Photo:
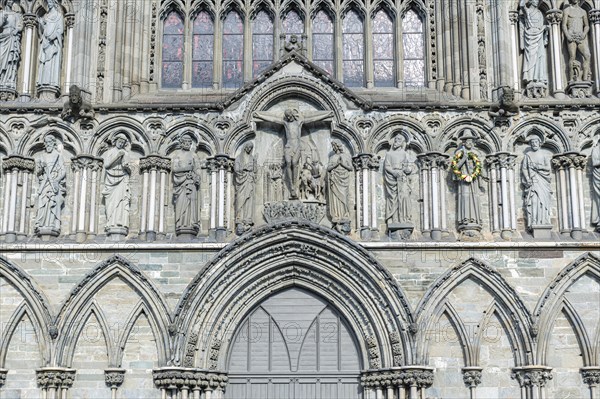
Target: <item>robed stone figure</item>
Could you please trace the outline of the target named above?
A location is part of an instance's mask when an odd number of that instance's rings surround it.
[[[200,164],[194,152],[194,137],[192,133],[188,132],[181,135],[179,139],[179,148],[171,154],[172,164],[173,190],[173,197],[175,212],[175,225],[177,234],[197,235],[199,228],[198,205],[198,196],[200,188]]]
[[[527,95],[531,97],[541,97],[547,86],[548,79],[547,64],[547,52],[546,47],[548,43],[548,31],[543,13],[538,9],[539,0],[521,0],[520,5],[520,47],[524,54],[523,65],[523,79],[526,87]]]
[[[353,168],[350,155],[344,151],[344,145],[338,140],[332,140],[332,145],[333,153],[329,159],[327,170],[327,203],[333,227],[342,233],[347,234],[350,232],[350,192],[349,192],[351,173]]]
[[[598,138],[592,150],[591,156],[592,168],[592,192],[593,202],[592,213],[593,223],[596,227],[596,231],[600,231],[600,138]]]
[[[543,136],[534,133],[528,136],[530,148],[526,151],[521,165],[522,183],[524,188],[525,202],[525,208],[527,219],[527,228],[532,231],[539,227],[549,227],[551,224],[550,214],[552,197],[551,186],[551,162],[550,158],[540,150],[543,142]]]
[[[410,139],[406,133],[399,133],[392,138],[390,150],[386,153],[383,164],[384,185],[386,202],[386,221],[390,230],[390,226],[402,227],[399,225],[412,225],[412,208],[411,203],[412,185],[411,176],[413,172],[414,161],[412,162],[406,149],[406,147]]]
[[[17,70],[20,59],[21,49],[21,35],[23,28],[23,23],[22,16],[13,10],[14,0],[7,0],[4,8],[0,13],[0,92],[3,88],[16,89]]]
[[[245,144],[242,151],[235,160],[234,165],[235,208],[236,229],[236,233],[240,235],[246,232],[253,226],[254,204],[257,164],[256,159],[253,154],[254,144],[250,142]]]
[[[296,108],[289,108],[284,111],[283,117],[277,114],[266,112],[254,112],[253,116],[256,119],[281,125],[284,127],[286,141],[284,147],[285,177],[290,193],[290,199],[294,200],[298,198],[298,189],[301,165],[301,141],[300,141],[303,125],[316,122],[331,120],[334,113],[325,111],[315,111],[300,113]]]
[[[480,200],[480,191],[483,191],[482,179],[481,175],[475,175],[477,165],[470,153],[479,158],[474,149],[475,142],[478,138],[471,129],[465,129],[460,135],[461,144],[455,153],[455,157],[460,153],[456,168],[460,171],[461,175],[469,176],[465,178],[456,177],[457,185],[457,216],[458,230],[464,235],[468,237],[473,237],[477,236],[482,227],[482,222],[480,208],[479,204]]]
[[[114,234],[127,235],[129,224],[130,202],[131,198],[130,185],[130,181],[131,169],[129,164],[130,160],[129,153],[127,147],[131,141],[125,132],[119,132],[112,137],[112,146],[104,155],[105,176],[104,187],[102,193],[104,200],[106,216],[106,225],[105,229],[108,234]]]
[[[61,63],[63,44],[64,23],[63,16],[57,4],[56,0],[47,0],[48,7],[48,11],[40,20],[40,33],[41,41],[39,51],[39,57],[38,86],[43,87],[47,87],[60,88]]]
[[[54,136],[49,134],[44,137],[45,152],[41,156],[36,163],[36,171],[39,183],[37,203],[37,213],[35,223],[35,233],[41,236],[58,236],[61,228],[61,214],[66,192],[66,171],[63,157],[58,146],[58,139]]]

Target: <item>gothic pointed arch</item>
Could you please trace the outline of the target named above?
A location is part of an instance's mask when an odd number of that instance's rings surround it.
[[[516,366],[526,365],[532,361],[531,356],[534,344],[531,335],[532,319],[530,313],[517,293],[498,272],[485,263],[474,258],[470,259],[450,269],[436,280],[429,288],[418,306],[416,313],[416,319],[419,326],[419,331],[416,341],[417,360],[427,361],[427,338],[429,333],[434,330],[435,319],[432,315],[439,314],[441,309],[445,306],[448,296],[453,290],[464,282],[470,280],[483,287],[493,299],[494,309],[498,310],[497,314],[502,323],[511,327],[506,329],[514,349],[514,361]]]
[[[101,147],[106,144],[106,140],[115,132],[121,129],[127,130],[132,135],[133,143],[137,148],[135,149],[143,155],[147,155],[151,152],[152,140],[148,135],[147,130],[134,118],[127,116],[120,116],[118,117],[111,118],[99,125],[96,133],[90,141],[89,146],[89,153],[91,154],[98,155]]]
[[[391,274],[361,247],[335,232],[316,225],[297,222],[287,222],[264,227],[235,241],[222,250],[213,261],[207,264],[186,289],[177,307],[175,322],[180,334],[177,349],[180,364],[186,367],[194,366],[209,369],[225,369],[227,354],[232,343],[232,334],[251,309],[275,292],[294,287],[309,291],[327,300],[345,319],[358,338],[358,345],[363,364],[373,368],[400,366],[413,362],[408,329],[413,322],[411,309],[403,293]]]
[[[474,130],[479,137],[476,145],[487,153],[492,153],[501,151],[502,147],[502,139],[494,132],[493,127],[490,123],[482,118],[461,117],[454,120],[446,126],[443,132],[439,136],[435,145],[439,151],[444,152],[448,151],[453,145],[456,146],[458,142],[454,141],[463,129],[468,128]]]
[[[28,315],[34,327],[40,348],[40,353],[44,364],[50,363],[50,351],[52,339],[52,335],[54,332],[54,319],[50,309],[49,303],[45,295],[34,280],[23,270],[20,267],[0,256],[0,276],[19,292],[24,301],[23,306],[15,311],[13,318],[18,323],[23,317],[23,313]],[[0,369],[2,366],[6,356],[5,349],[3,346],[0,350]],[[17,321],[14,316],[18,312],[22,313]],[[7,346],[10,339],[6,342]]]
[[[24,136],[21,141],[17,144],[16,153],[26,156],[32,156],[43,148],[43,139],[46,134],[50,133],[56,136],[60,136],[64,150],[74,155],[84,153],[84,144],[81,137],[72,125],[62,121],[51,121],[46,126],[39,129],[35,129],[32,134]]]
[[[552,331],[555,321],[563,313],[571,325],[579,343],[583,359],[584,366],[597,365],[600,360],[599,356],[597,339],[600,326],[596,326],[596,331],[587,331],[577,311],[566,296],[570,288],[583,277],[588,277],[600,284],[600,258],[597,254],[588,253],[581,256],[562,270],[547,287],[535,309],[533,315],[536,322],[535,327],[538,333],[538,350],[536,354],[536,361],[540,364],[545,364]],[[600,303],[593,303],[589,304],[596,309],[600,308]]]
[[[139,268],[122,256],[115,255],[101,263],[84,277],[72,290],[62,305],[55,323],[60,331],[56,346],[56,363],[60,365],[68,363],[72,358],[75,342],[70,338],[76,334],[75,329],[83,323],[90,312],[86,312],[94,301],[94,295],[113,279],[120,278],[136,292],[148,311],[147,315],[152,324],[156,325],[161,333],[156,335],[156,344],[160,363],[165,365],[169,355],[169,341],[168,330],[171,322],[169,310],[162,295],[151,281],[144,274]]]
[[[546,141],[544,145],[551,148],[554,153],[561,153],[571,151],[572,147],[571,141],[566,135],[562,128],[554,121],[547,118],[539,118],[526,119],[515,125],[508,133],[507,131],[506,150],[510,152],[514,152],[516,145],[524,140],[524,139],[532,130],[536,130],[546,137]]]
[[[432,151],[432,145],[431,137],[426,132],[421,123],[414,119],[403,115],[396,116],[387,118],[375,126],[369,136],[366,147],[368,151],[372,151],[375,153],[380,149],[386,146],[393,132],[404,128],[409,130],[413,137],[411,144],[421,152],[425,152]]]
[[[157,149],[159,154],[167,154],[174,141],[177,137],[177,135],[187,130],[193,130],[198,140],[198,146],[204,151],[210,154],[215,154],[219,152],[219,141],[214,132],[211,128],[203,123],[199,123],[197,119],[191,118],[182,118],[166,126],[164,135],[158,140]]]

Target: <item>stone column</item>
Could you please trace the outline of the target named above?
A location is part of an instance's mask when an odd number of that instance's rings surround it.
[[[105,370],[105,382],[107,386],[111,389],[111,399],[117,399],[117,389],[121,386],[124,381],[124,377],[126,370],[117,368],[110,368]]]
[[[155,386],[161,390],[162,398],[183,399],[221,399],[223,398],[228,379],[227,373],[218,371],[210,371],[193,368],[173,367],[166,367],[159,369],[153,369],[153,378]]]
[[[589,386],[590,392],[590,399],[600,399],[600,389],[599,391],[600,383],[600,367],[596,366],[594,367],[585,367],[580,370],[583,378],[583,382]],[[0,379],[1,382],[1,376]]]
[[[74,198],[72,212],[72,226],[71,231],[75,233],[77,242],[82,242],[96,235],[97,217],[97,202],[100,176],[103,160],[89,155],[82,155],[71,159],[71,165],[74,176],[74,183],[75,189],[73,192]]]
[[[511,66],[513,81],[512,87],[516,92],[520,92],[521,80],[519,73],[519,34],[517,25],[518,21],[518,11],[509,11],[510,28],[511,40],[511,47],[513,50],[511,56]]]
[[[376,182],[377,174],[379,171],[380,161],[380,157],[370,154],[360,154],[353,158],[353,164],[355,171],[356,207],[357,227],[360,232],[360,236],[362,240],[376,240],[378,237]]]
[[[207,160],[207,168],[209,173],[211,198],[210,207],[210,221],[209,236],[218,241],[223,241],[231,230],[230,222],[231,220],[231,185],[234,160],[228,156],[221,154]]]
[[[171,160],[157,155],[151,155],[140,159],[140,171],[142,178],[141,221],[140,226],[140,237],[142,240],[153,241],[160,235],[165,235],[165,215],[167,188],[167,176],[171,169]]]
[[[446,181],[449,155],[437,152],[431,152],[418,155],[417,163],[420,169],[421,193],[421,197],[423,206],[422,211],[422,229],[423,233],[429,233],[433,240],[441,240],[442,236],[442,232],[447,230],[447,220],[446,216],[447,212],[446,194],[447,188]]]
[[[591,28],[592,38],[592,53],[595,58],[593,64],[594,71],[593,75],[595,79],[596,91],[600,93],[600,9],[593,9],[588,12],[589,20],[592,26]]]
[[[66,399],[68,396],[68,389],[72,387],[74,381],[76,370],[72,369],[55,367],[48,367],[36,370],[36,377],[38,385],[42,391],[41,397],[44,399]]]
[[[28,233],[29,221],[29,201],[35,167],[35,160],[28,158],[15,155],[7,157],[3,160],[2,165],[5,180],[4,189],[4,209],[2,221],[2,233],[5,234],[5,242],[10,243],[26,237]]]
[[[482,367],[463,367],[462,370],[463,377],[463,381],[466,387],[469,388],[470,394],[470,399],[476,399],[476,390],[477,386],[481,383],[482,371]]]
[[[583,170],[587,161],[587,157],[576,152],[569,152],[567,153],[555,155],[552,159],[552,165],[556,172],[559,192],[559,222],[561,234],[569,234],[573,239],[580,240],[582,237],[582,232],[585,228],[585,209],[583,203]]]
[[[550,26],[549,39],[551,50],[551,65],[553,81],[552,88],[552,93],[556,98],[564,98],[563,68],[562,67],[562,40],[561,33],[562,11],[557,9],[552,9],[547,11],[546,18]]]
[[[65,14],[65,22],[66,32],[64,44],[66,46],[65,59],[65,71],[64,75],[65,77],[62,92],[67,96],[69,92],[69,88],[72,83],[73,55],[73,35],[75,20],[75,16],[73,13]]]
[[[512,238],[516,227],[515,188],[515,167],[516,155],[505,152],[500,152],[486,157],[490,181],[489,187],[492,223],[492,231],[495,233],[499,232],[504,240],[508,240]]]
[[[24,36],[25,41],[21,67],[23,71],[23,75],[20,93],[20,96],[26,99],[30,99],[33,95],[33,83],[36,79],[35,72],[37,68],[36,64],[37,60],[35,56],[36,52],[37,34],[38,20],[37,15],[30,13],[25,14],[23,19],[24,23]]]
[[[510,378],[517,380],[521,388],[521,399],[544,399],[547,397],[545,388],[547,381],[553,379],[552,368],[545,366],[534,365],[532,366],[527,366],[514,368]]]

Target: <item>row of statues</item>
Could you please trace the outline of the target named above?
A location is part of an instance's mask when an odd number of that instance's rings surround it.
[[[519,20],[520,30],[520,47],[523,52],[522,76],[524,85],[524,92],[527,97],[538,98],[546,96],[548,87],[547,46],[549,42],[550,32],[543,13],[539,8],[539,0],[521,0],[519,8],[520,16]],[[568,51],[567,68],[567,75],[571,85],[576,85],[585,82],[590,88],[592,79],[591,66],[591,55],[588,37],[590,28],[588,14],[580,5],[580,0],[569,0],[567,5],[562,11],[561,27]],[[559,18],[561,13],[554,13],[548,18]]]
[[[61,10],[56,0],[47,0],[48,11],[39,19],[39,35],[40,39],[39,52],[39,65],[37,81],[38,88],[56,88],[60,87],[61,64],[63,49],[64,27],[64,18]],[[0,12],[0,90],[4,89],[15,90],[19,63],[21,59],[21,39],[24,26],[23,17],[15,8],[15,0],[6,0],[5,6]]]

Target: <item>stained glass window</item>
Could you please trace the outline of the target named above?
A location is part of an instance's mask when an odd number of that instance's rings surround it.
[[[375,86],[395,86],[394,71],[394,31],[392,19],[384,10],[378,11],[373,21],[373,49],[374,71],[374,80]]]
[[[318,12],[313,20],[312,53],[314,63],[324,69],[330,74],[333,74],[334,66],[334,45],[333,24],[331,19],[325,11],[322,10]]]
[[[173,11],[168,14],[163,23],[162,69],[161,75],[163,88],[181,88],[183,80],[183,66],[184,26],[181,16],[177,12]]]
[[[286,14],[282,23],[282,30],[286,35],[286,41],[288,41],[291,35],[296,35],[299,42],[301,41],[301,37],[304,32],[304,22],[296,11],[292,10]]]
[[[264,11],[260,11],[256,16],[252,22],[252,27],[253,33],[252,37],[253,55],[253,77],[255,77],[268,67],[273,62],[273,36],[274,32],[273,23],[268,14]]]
[[[360,16],[354,9],[348,12],[343,21],[343,78],[346,85],[352,87],[360,87],[364,85],[364,41],[363,22]]]
[[[196,17],[193,22],[192,59],[192,81],[193,87],[211,87],[213,80],[213,61],[214,25],[211,16],[205,11],[201,11]]]
[[[404,16],[402,22],[403,34],[404,72],[404,78],[405,86],[410,87],[421,87],[425,85],[425,63],[424,40],[424,34],[423,23],[416,12],[409,10]]]
[[[223,86],[227,88],[242,86],[243,78],[243,34],[244,30],[243,21],[239,14],[232,10],[226,17],[223,23],[223,39],[222,43],[223,47]]]

